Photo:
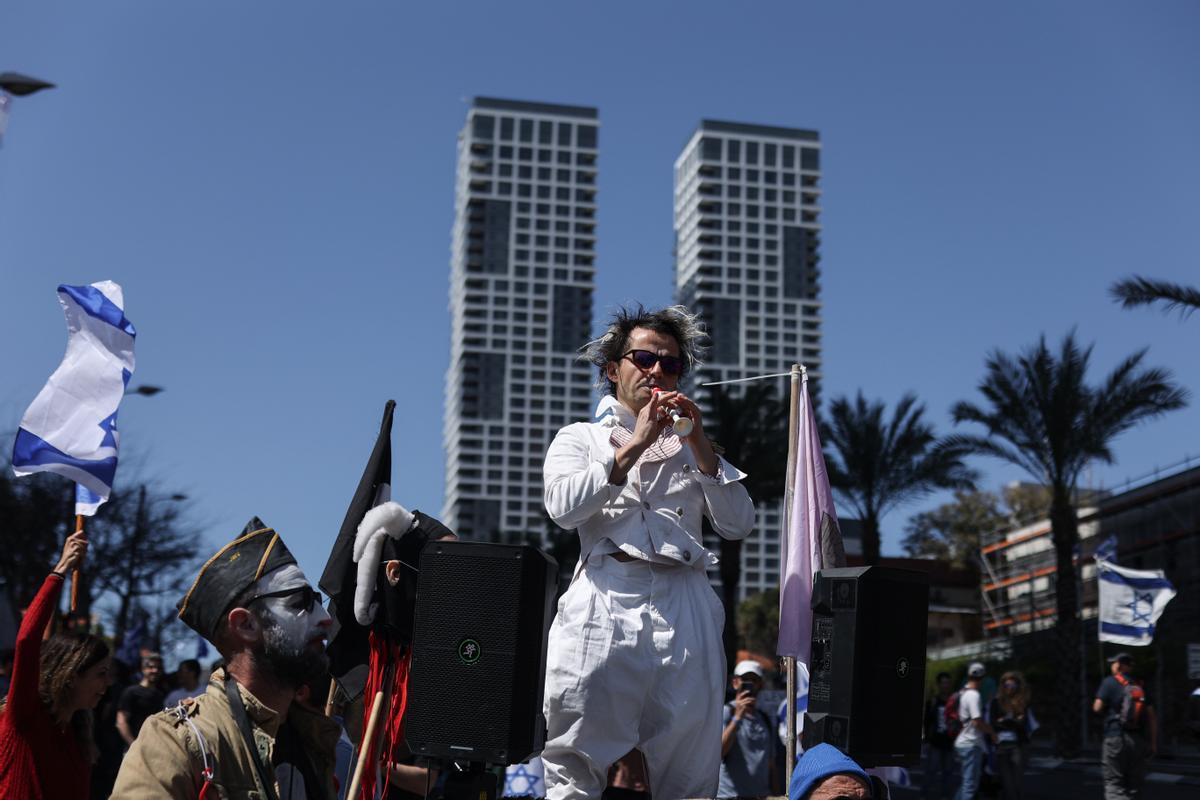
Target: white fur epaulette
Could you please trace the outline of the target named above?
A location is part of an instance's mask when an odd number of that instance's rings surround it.
[[[357,530],[353,550],[353,559],[358,565],[354,604],[355,619],[362,625],[367,626],[373,622],[379,604],[372,601],[376,583],[376,575],[380,562],[385,536],[398,539],[411,529],[416,521],[414,515],[398,503],[388,501],[372,508],[365,515]]]

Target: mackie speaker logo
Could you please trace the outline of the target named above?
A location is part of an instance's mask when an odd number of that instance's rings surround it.
[[[459,658],[467,665],[473,665],[478,662],[481,656],[481,649],[479,643],[475,640],[471,638],[465,638],[459,642],[457,650]]]
[[[907,677],[910,671],[910,665],[909,660],[905,657],[901,657],[896,664],[896,673],[901,678]]]

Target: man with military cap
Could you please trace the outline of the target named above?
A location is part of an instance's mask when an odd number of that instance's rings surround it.
[[[179,618],[214,644],[227,665],[213,674],[205,694],[148,718],[123,761],[112,796],[116,798],[199,798],[234,797],[327,799],[337,797],[333,776],[335,746],[340,730],[336,723],[293,702],[297,689],[329,668],[324,645],[331,619],[279,535],[254,517],[239,536],[209,559],[179,605]]]

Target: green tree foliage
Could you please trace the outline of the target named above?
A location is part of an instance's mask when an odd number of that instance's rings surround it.
[[[868,564],[877,564],[880,556],[880,522],[885,514],[899,505],[938,489],[967,489],[973,486],[975,473],[963,464],[964,447],[937,438],[931,425],[923,419],[924,409],[912,394],[907,394],[898,402],[889,419],[885,419],[885,405],[882,401],[868,402],[860,391],[853,402],[843,396],[833,400],[827,425],[823,426],[822,435],[827,468],[833,488],[862,521],[864,561]]]
[[[1065,757],[1078,753],[1079,709],[1084,700],[1079,683],[1079,627],[1073,550],[1079,539],[1074,499],[1081,473],[1091,461],[1113,462],[1112,440],[1140,422],[1186,405],[1186,392],[1173,383],[1168,370],[1142,367],[1145,349],[1127,357],[1095,387],[1086,381],[1092,347],[1080,348],[1073,333],[1066,336],[1056,354],[1049,349],[1044,338],[1015,358],[997,350],[985,360],[985,376],[978,387],[983,403],[960,402],[952,409],[955,422],[979,425],[984,434],[952,437],[954,445],[1017,465],[1050,490],[1050,517],[1056,561],[1056,605],[1060,668],[1057,681],[1056,750]]]
[[[779,624],[779,592],[776,587],[747,597],[739,606],[737,614],[738,632],[744,647],[752,652],[764,655],[772,655],[776,653]]]
[[[981,540],[985,535],[1044,516],[1049,508],[1049,491],[1043,487],[1026,484],[1015,484],[1004,488],[1001,495],[987,491],[955,491],[954,501],[914,516],[908,522],[902,545],[907,555],[919,558],[930,558],[946,562],[956,567],[978,571]]]
[[[787,434],[789,403],[779,397],[771,383],[752,383],[736,394],[721,386],[709,387],[708,408],[703,420],[705,432],[723,452],[724,458],[747,474],[743,483],[757,507],[783,498],[786,481],[788,447]],[[719,550],[722,597],[726,614],[726,624],[723,636],[727,659],[734,664],[737,647],[738,596],[740,583],[742,540],[733,541],[720,538]],[[715,535],[705,518],[705,533]]]
[[[1007,520],[996,494],[985,491],[960,491],[955,492],[953,502],[941,505],[930,511],[920,513],[909,519],[902,545],[906,554],[913,557],[930,558],[949,563],[956,567],[977,570],[981,537],[1005,526]]]

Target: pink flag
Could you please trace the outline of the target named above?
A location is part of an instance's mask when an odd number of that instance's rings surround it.
[[[809,396],[807,372],[803,378],[799,404],[797,440],[795,444],[796,466],[790,524],[783,547],[780,601],[780,622],[777,651],[779,655],[792,657],[808,666],[811,641],[811,600],[814,576],[819,569],[845,565],[845,557],[815,417]]]

